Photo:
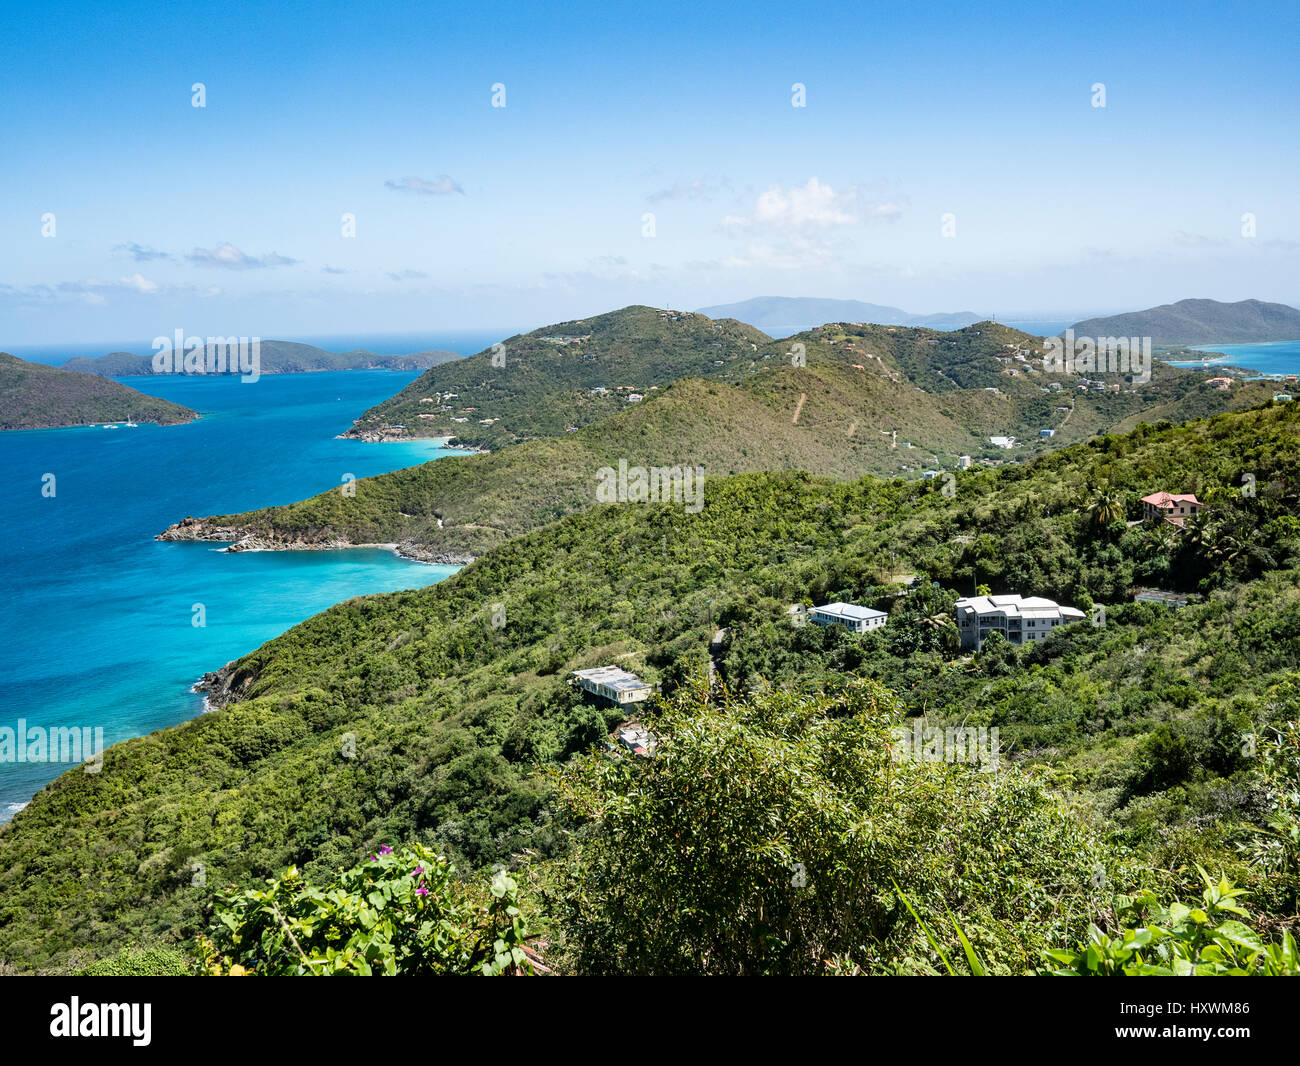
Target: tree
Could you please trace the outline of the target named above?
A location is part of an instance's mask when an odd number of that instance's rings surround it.
[[[895,894],[903,891],[930,928],[945,927],[951,910],[995,972],[1022,972],[1046,948],[1065,939],[1049,930],[1084,927],[1077,916],[1095,905],[1092,869],[1108,855],[1082,823],[1064,811],[1032,780],[1009,768],[986,774],[971,764],[933,760],[913,748],[913,728],[900,723],[898,699],[875,682],[854,682],[833,693],[808,696],[776,691],[710,708],[700,693],[675,699],[648,722],[659,742],[654,758],[593,754],[553,773],[562,810],[575,822],[574,853],[561,880],[555,914],[575,971],[594,974],[807,974],[842,967],[870,972],[928,972],[940,959]],[[1015,893],[990,892],[990,885],[1015,883]]]

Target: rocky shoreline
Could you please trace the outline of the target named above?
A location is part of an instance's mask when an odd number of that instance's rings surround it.
[[[367,443],[380,443],[428,441],[437,443],[451,450],[468,454],[488,454],[492,449],[475,445],[456,443],[457,438],[453,436],[421,436],[413,434],[406,430],[376,429],[359,429],[355,427],[343,433],[336,435],[336,439],[358,440]]]
[[[220,709],[230,703],[237,702],[243,698],[252,679],[252,674],[240,678],[235,668],[237,660],[232,660],[216,671],[206,673],[192,686],[191,691],[204,694],[204,712]]]
[[[439,565],[464,566],[475,562],[475,556],[464,553],[437,549],[411,541],[380,543],[355,543],[334,534],[322,535],[311,539],[272,531],[255,531],[245,527],[214,524],[206,519],[188,516],[154,537],[160,541],[200,541],[226,543],[225,552],[317,550],[321,551],[374,548],[392,551],[399,556],[415,561]]]

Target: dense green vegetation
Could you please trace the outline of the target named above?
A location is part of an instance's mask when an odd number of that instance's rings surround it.
[[[1153,892],[1118,896],[1114,903],[1114,916],[1119,927],[1113,937],[1096,925],[1090,925],[1087,938],[1072,950],[1054,950],[1046,953],[1058,976],[1246,976],[1300,976],[1300,956],[1293,933],[1285,928],[1276,943],[1268,943],[1241,920],[1250,916],[1242,906],[1247,892],[1221,877],[1217,882],[1198,867],[1205,885],[1200,905],[1175,902],[1163,907]]]
[[[211,936],[199,939],[206,974],[227,976],[436,975],[512,975],[532,971],[524,946],[528,933],[518,900],[518,885],[504,870],[497,873],[483,899],[472,898],[443,858],[418,845],[395,850],[385,845],[361,864],[341,874],[336,883],[325,889],[311,887],[294,867],[265,886],[220,897],[215,910]]]
[[[175,403],[146,395],[119,383],[20,359],[0,352],[0,430],[65,427],[131,421],[168,425],[186,422],[198,417],[196,412]]]
[[[1270,303],[1252,299],[1229,303],[1206,299],[1189,299],[1141,311],[1082,321],[1072,327],[1078,336],[1150,336],[1155,346],[1222,344],[1276,341],[1291,341],[1300,338],[1300,310],[1282,304]]]
[[[433,368],[389,400],[365,412],[350,432],[355,435],[454,437],[459,445],[492,448],[527,439],[563,436],[571,427],[587,426],[627,406],[629,393],[646,395],[683,377],[707,377],[735,384],[751,371],[755,361],[772,342],[766,334],[733,320],[714,321],[688,312],[662,312],[648,307],[636,306],[586,319],[555,324],[512,338],[462,361]]]
[[[1248,889],[1267,927],[1296,923],[1296,774],[1286,724],[1300,719],[1300,523],[1294,514],[1300,478],[1300,407],[1274,405],[1185,425],[1155,425],[1054,452],[1028,464],[958,474],[952,496],[935,482],[832,481],[790,471],[712,479],[698,515],[671,505],[603,505],[505,542],[448,581],[424,590],[351,600],[316,616],[229,667],[217,691],[226,706],[187,724],[109,748],[100,774],[65,773],[0,831],[0,957],[23,968],[48,967],[89,946],[106,952],[149,935],[185,939],[208,926],[217,887],[249,885],[296,865],[311,884],[328,884],[384,842],[421,843],[468,872],[496,862],[555,871],[556,957],[575,967],[608,967],[582,930],[600,919],[565,897],[564,865],[592,861],[604,891],[617,891],[618,870],[581,849],[580,809],[558,805],[546,769],[602,743],[621,713],[585,699],[565,678],[569,669],[616,661],[686,699],[706,670],[714,629],[727,627],[715,656],[719,681],[742,699],[713,713],[721,730],[732,717],[752,728],[734,756],[776,770],[828,758],[838,724],[811,731],[808,751],[783,748],[805,706],[786,693],[835,702],[851,685],[876,682],[896,694],[904,715],[1000,727],[1006,758],[1024,770],[993,775],[1050,825],[1074,825],[1116,886],[1179,894],[1196,890],[1196,862]],[[1041,947],[1061,948],[1086,934],[1086,914],[1018,909],[1000,897],[956,902],[936,887],[933,868],[884,863],[933,932],[954,909],[993,968],[1017,969]],[[942,617],[953,595],[979,585],[1107,608],[1103,625],[1075,624],[1026,649],[991,641],[978,657],[953,657]],[[877,940],[834,944],[861,970],[937,963],[889,900],[863,912]],[[836,598],[883,605],[892,611],[886,631],[861,637],[789,623],[789,605]],[[721,970],[800,970],[830,925],[800,909],[775,933],[789,945],[743,958],[716,956]],[[925,811],[899,810],[899,832],[924,832],[936,810],[959,821],[1002,809],[959,775]],[[1001,875],[1045,885],[1046,869],[1011,834],[988,836],[993,854],[969,853],[993,893]],[[1161,489],[1196,492],[1210,506],[1184,533],[1136,521],[1140,496]],[[649,945],[627,965],[685,967],[717,929],[685,929],[678,945]],[[1178,610],[1123,603],[1142,582],[1197,591],[1203,602]],[[862,781],[827,780],[825,796],[873,794],[876,765]],[[733,749],[714,745],[681,759],[724,758]],[[1032,915],[1048,922],[1054,942],[1032,937]],[[791,839],[812,840],[788,811]],[[925,575],[904,595],[899,575]],[[1074,810],[1069,823],[1053,821],[1062,802]],[[687,704],[664,720],[706,713]]]
[[[843,478],[866,474],[918,476],[924,468],[955,470],[959,453],[1001,461],[1008,453],[990,444],[988,436],[1012,433],[1030,438],[1013,453],[1035,455],[1121,424],[1204,416],[1269,400],[1269,385],[1238,385],[1230,394],[1207,387],[1201,375],[1160,366],[1148,385],[1117,391],[1044,390],[1045,375],[1007,377],[1008,346],[1033,353],[1036,339],[991,323],[952,332],[832,325],[758,352],[734,356],[719,373],[739,373],[744,383],[693,379],[678,380],[633,406],[608,396],[601,402],[615,413],[586,412],[597,421],[559,439],[534,439],[479,456],[449,458],[357,482],[354,497],[332,490],[301,503],[183,522],[165,532],[164,539],[244,540],[264,546],[397,543],[414,556],[458,561],[481,554],[505,539],[595,504],[596,471],[625,459],[630,465],[703,467],[710,476],[792,468]],[[666,331],[683,331],[667,354],[679,364],[714,331],[706,318],[667,323],[650,309],[633,309],[595,319],[603,339],[639,367]],[[566,374],[592,374],[584,355],[556,355],[557,346],[537,339],[574,326],[570,322],[529,336],[548,358],[534,368],[562,383]],[[530,347],[522,345],[520,379],[484,364],[484,357],[431,372],[434,377],[471,374],[471,364],[496,375],[490,396],[474,393],[476,403],[495,404],[507,379],[522,388]],[[555,426],[533,421],[527,393],[508,393],[530,432],[549,434]],[[1056,437],[1040,442],[1039,427],[1056,426]],[[795,342],[806,365],[795,366],[789,352]]]
[[[455,352],[432,350],[406,355],[385,355],[362,350],[336,354],[305,343],[262,339],[259,345],[260,374],[275,374],[358,369],[423,370],[461,357]],[[62,363],[62,369],[106,377],[139,376],[153,376],[152,355],[141,355],[125,352],[115,352],[94,358],[74,357]]]
[[[1108,900],[1098,869],[1127,879],[1126,859],[1103,844],[1090,826],[1017,769],[989,775],[970,765],[895,757],[890,731],[902,718],[898,699],[876,683],[850,682],[833,695],[808,697],[773,691],[743,701],[682,698],[651,720],[659,746],[653,759],[584,758],[559,775],[560,807],[579,827],[557,904],[557,924],[565,935],[555,955],[579,972],[611,974],[804,974],[831,971],[870,973],[932,972],[938,960],[899,897],[924,901],[923,919],[955,915],[991,971],[1017,974],[1035,966],[1042,951],[1079,931],[1085,916]]]

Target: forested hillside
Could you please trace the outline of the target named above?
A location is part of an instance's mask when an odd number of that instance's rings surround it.
[[[1136,863],[1163,892],[1196,889],[1195,860],[1235,875],[1277,924],[1295,920],[1295,855],[1258,835],[1286,816],[1285,762],[1264,760],[1300,713],[1293,676],[1300,667],[1300,519],[1300,408],[1274,406],[1180,426],[1160,425],[1062,450],[1021,466],[959,474],[951,497],[935,483],[825,480],[799,472],[748,474],[708,482],[703,510],[644,504],[600,506],[505,542],[446,582],[424,590],[351,600],[307,621],[226,669],[213,683],[222,711],[109,749],[100,774],[65,773],[0,832],[0,957],[24,967],[55,965],[93,944],[98,952],[145,937],[188,938],[206,925],[213,895],[192,879],[196,862],[210,885],[246,885],[296,863],[309,878],[327,880],[385,842],[416,841],[445,853],[465,871],[499,861],[559,879],[583,815],[556,802],[546,769],[602,742],[621,714],[585,699],[565,678],[570,669],[614,661],[657,683],[664,694],[686,693],[706,675],[714,630],[727,629],[714,654],[720,682],[739,694],[767,689],[828,695],[871,680],[896,694],[899,714],[1002,726],[1008,758],[1032,776],[1050,811],[1072,805],[1108,879],[1128,889]],[[952,596],[980,585],[1107,609],[1103,625],[1076,624],[1024,650],[993,641],[974,659],[955,656],[944,618]],[[930,880],[908,881],[923,915],[942,917],[945,905],[979,926],[1001,966],[1015,969],[1042,944],[1030,931],[1046,913],[1003,897],[1005,877],[1043,878],[1026,855],[1023,873],[991,871],[957,901]],[[789,605],[846,599],[890,610],[888,628],[863,637],[789,624]],[[1181,535],[1162,525],[1138,525],[1140,496],[1161,489],[1196,492],[1209,506]],[[1139,583],[1200,592],[1205,601],[1179,610],[1124,603]],[[973,813],[995,854],[1016,850],[1017,816]],[[911,955],[881,941],[853,964],[881,972]],[[1045,926],[1054,938],[1080,932],[1077,909]],[[571,897],[573,943],[590,918]],[[897,581],[918,574],[909,594]]]
[[[66,427],[130,421],[168,425],[186,422],[198,417],[197,412],[169,401],[146,395],[119,383],[23,360],[0,352],[0,430]]]
[[[923,472],[956,471],[960,455],[997,464],[1039,454],[1123,424],[1209,415],[1265,402],[1272,394],[1268,384],[1240,384],[1225,393],[1204,384],[1204,376],[1158,364],[1150,382],[1103,390],[1045,385],[1065,376],[1028,373],[1038,340],[994,323],[952,332],[837,325],[820,328],[744,359],[743,352],[718,372],[742,378],[740,384],[688,378],[665,385],[635,404],[609,397],[591,398],[591,424],[555,437],[522,406],[518,417],[544,438],[523,441],[485,455],[450,458],[357,482],[355,496],[330,491],[308,500],[242,514],[187,518],[164,531],[162,539],[242,542],[244,547],[333,547],[394,543],[411,556],[439,561],[467,561],[510,537],[595,504],[596,471],[623,462],[644,467],[689,465],[715,477],[750,471],[796,469],[845,479],[863,475],[920,477]],[[649,309],[633,309],[598,319],[621,338],[625,329],[677,330]],[[575,373],[587,362],[584,355],[556,356]],[[1012,449],[995,446],[989,437],[1010,435],[1022,439]],[[495,404],[499,390],[495,384],[480,402]],[[678,358],[694,342],[678,337]],[[511,403],[527,404],[528,395],[511,393]],[[584,404],[586,394],[556,392]],[[640,342],[620,341],[644,357]],[[455,373],[473,374],[468,360]],[[1007,351],[1027,356],[1022,364]]]

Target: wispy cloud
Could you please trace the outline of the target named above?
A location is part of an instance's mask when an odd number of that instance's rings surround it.
[[[112,249],[115,254],[128,254],[135,262],[148,262],[162,260],[173,260],[174,256],[167,252],[161,251],[133,242],[119,244]]]
[[[116,295],[140,295],[153,296],[169,290],[138,273],[120,277],[115,281],[96,278],[26,286],[0,285],[0,303],[17,306],[47,305],[71,300],[94,306],[105,306],[109,301],[109,297]]]
[[[229,243],[223,243],[211,249],[196,248],[187,258],[191,262],[197,265],[240,271],[245,270],[280,267],[296,265],[299,261],[273,252],[263,256],[251,256]]]
[[[1223,238],[1211,237],[1183,230],[1177,230],[1173,236],[1173,243],[1179,247],[1188,248],[1205,248],[1222,247],[1228,243]]]
[[[389,180],[385,182],[385,186],[392,190],[420,196],[438,196],[454,194],[464,195],[464,191],[459,183],[444,173],[431,181],[419,177],[409,176],[397,181]]]
[[[430,276],[424,272],[412,269],[407,269],[399,271],[393,271],[387,272],[386,276],[393,281],[412,280],[426,279]]]
[[[734,195],[734,190],[728,178],[716,180],[700,178],[687,182],[677,182],[672,185],[647,194],[646,200],[651,203],[658,203],[668,201],[689,201],[710,202],[724,195]]]
[[[326,265],[326,266],[322,267],[322,273],[334,275],[343,275],[355,272],[346,268],[338,268]]]

